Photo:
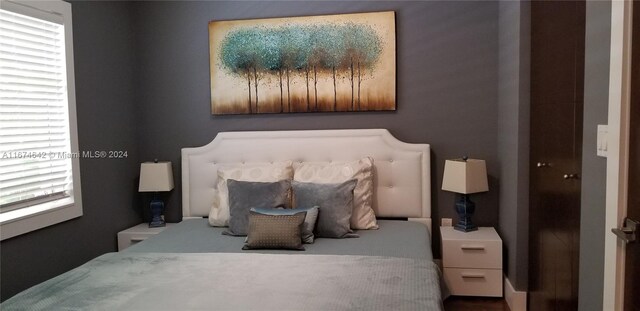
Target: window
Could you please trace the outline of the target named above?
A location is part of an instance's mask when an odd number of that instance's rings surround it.
[[[3,1],[0,10],[0,227],[1,239],[5,239],[70,219],[81,216],[82,212],[80,189],[79,158],[76,124],[71,18],[71,4],[61,1]]]

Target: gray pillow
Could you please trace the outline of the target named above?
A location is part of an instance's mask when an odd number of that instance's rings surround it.
[[[274,208],[276,209],[270,208],[267,209],[263,208],[253,208],[250,210],[260,214],[267,215],[293,215],[302,211],[306,212],[306,215],[302,232],[302,239],[303,243],[311,244],[314,243],[314,233],[313,233],[317,220],[319,210],[318,206],[307,208],[298,208],[294,209]]]
[[[357,182],[356,178],[343,183],[337,184],[329,184],[307,183],[293,181],[292,186],[294,201],[294,207],[315,206],[319,206],[319,212],[315,232],[315,237],[336,238],[341,238],[358,237],[358,234],[353,234],[350,226],[350,220],[353,208],[353,192]]]
[[[249,219],[249,210],[252,208],[272,208],[280,206],[289,207],[289,196],[291,184],[289,180],[284,180],[277,182],[252,182],[240,181],[229,179],[227,182],[229,197],[230,214],[229,229],[222,233],[227,235],[242,236],[247,235]]]
[[[302,245],[301,234],[304,223],[306,212],[302,211],[291,215],[265,215],[250,210],[248,234],[243,250],[252,249],[282,249],[305,250]]]

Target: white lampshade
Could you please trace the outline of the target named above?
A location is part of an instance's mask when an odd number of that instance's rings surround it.
[[[486,164],[484,160],[472,159],[462,160],[464,159],[456,159],[452,160],[446,160],[443,179],[442,190],[464,194],[468,194],[488,191],[488,185],[486,169]]]
[[[152,192],[169,191],[173,189],[174,185],[171,162],[146,162],[141,164],[139,188],[139,192]]]

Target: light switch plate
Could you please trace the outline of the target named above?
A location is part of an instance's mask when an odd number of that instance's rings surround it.
[[[601,125],[601,124],[597,126],[597,156],[603,157],[607,157],[608,143],[608,125]]]

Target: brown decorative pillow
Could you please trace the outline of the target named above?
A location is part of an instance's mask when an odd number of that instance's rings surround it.
[[[250,210],[247,240],[243,250],[254,249],[281,249],[304,250],[302,243],[302,232],[306,215],[304,211],[291,215],[264,215]]]

